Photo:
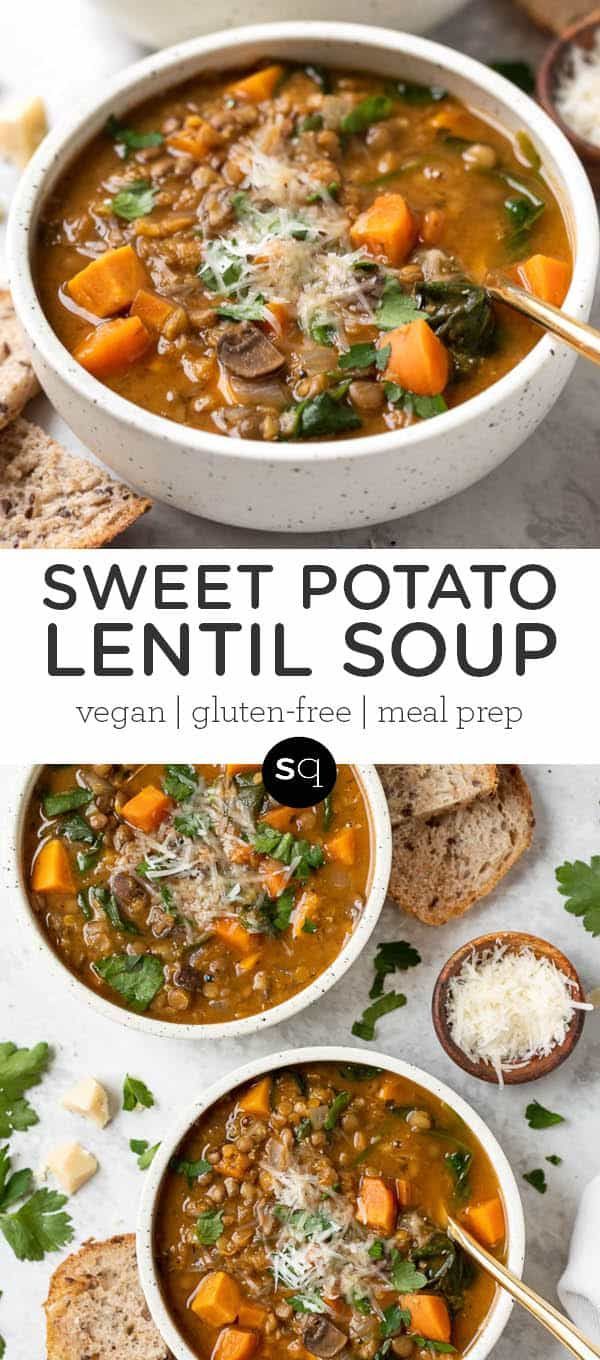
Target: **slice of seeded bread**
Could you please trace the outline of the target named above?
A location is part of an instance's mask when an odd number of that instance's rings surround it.
[[[26,403],[40,390],[31,363],[28,341],[14,310],[10,294],[7,290],[0,290],[0,429],[11,422],[23,409]]]
[[[401,824],[408,818],[426,818],[453,810],[471,802],[476,798],[489,795],[495,790],[497,783],[497,767],[493,765],[454,765],[448,764],[426,765],[387,765],[378,767],[388,803],[392,827]]]
[[[45,1305],[47,1328],[47,1360],[168,1360],[170,1353],[160,1337],[151,1319],[140,1285],[137,1268],[134,1233],[102,1241],[88,1241],[76,1252],[67,1257],[52,1275]]]
[[[454,811],[427,819],[409,819],[395,826],[393,834],[393,855],[390,894],[397,904],[426,924],[439,925],[466,912],[473,904],[490,892],[530,845],[534,823],[530,791],[518,766],[498,766],[498,786],[492,795],[480,798]]]

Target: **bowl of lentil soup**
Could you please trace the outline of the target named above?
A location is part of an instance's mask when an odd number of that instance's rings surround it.
[[[194,1038],[236,1036],[282,1021],[323,995],[345,972],[367,942],[385,901],[390,872],[391,842],[387,804],[374,766],[340,766],[332,794],[315,808],[297,809],[278,805],[264,793],[259,766],[222,765],[72,766],[39,766],[28,776],[21,800],[15,848],[22,900],[45,959],[59,965],[61,976],[86,1000],[113,1019],[154,1034]]]
[[[522,319],[492,306],[481,286],[489,268],[507,267],[584,319],[590,310],[597,267],[597,217],[589,184],[566,138],[534,103],[500,76],[461,54],[414,36],[360,26],[307,23],[262,26],[203,38],[156,55],[114,80],[101,104],[39,150],[20,184],[9,230],[10,273],[17,309],[30,335],[42,384],[74,430],[121,473],[155,496],[218,520],[255,528],[311,531],[351,526],[417,510],[467,486],[507,456],[549,410],[571,370],[575,357]]]
[[[457,1216],[519,1276],[524,1258],[524,1223],[520,1197],[511,1168],[490,1130],[465,1102],[440,1081],[410,1064],[380,1053],[365,1054],[363,1048],[304,1048],[259,1059],[214,1084],[179,1119],[161,1146],[145,1180],[138,1223],[138,1261],[143,1289],[156,1325],[177,1360],[210,1360],[210,1356],[316,1357],[373,1360],[382,1351],[401,1360],[428,1360],[435,1350],[484,1360],[499,1338],[511,1311],[511,1301],[449,1244],[445,1231],[447,1213]]]

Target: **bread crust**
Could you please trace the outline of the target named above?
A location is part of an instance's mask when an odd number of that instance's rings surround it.
[[[10,293],[6,290],[0,290],[0,431],[19,415],[27,403],[40,389],[32,367],[29,343],[14,310]]]
[[[89,1240],[62,1262],[52,1275],[45,1304],[47,1360],[169,1360],[170,1354],[151,1320],[138,1278],[134,1234],[122,1234],[103,1241]]]
[[[388,802],[392,827],[413,817],[426,818],[454,810],[480,797],[489,796],[497,787],[498,777],[496,765],[452,764],[425,765],[384,765],[378,767]]]

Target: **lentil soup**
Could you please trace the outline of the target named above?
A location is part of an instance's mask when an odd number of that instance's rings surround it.
[[[266,1360],[300,1360],[308,1354],[327,1360],[339,1354],[355,1360],[424,1360],[435,1351],[464,1353],[480,1329],[494,1299],[493,1285],[446,1236],[447,1213],[458,1216],[490,1250],[502,1257],[505,1245],[505,1216],[498,1183],[490,1162],[470,1130],[448,1105],[410,1080],[367,1065],[328,1061],[283,1068],[221,1098],[198,1119],[174,1155],[159,1189],[154,1227],[154,1249],[164,1300],[178,1328],[199,1360],[248,1360],[254,1353]]]
[[[366,73],[271,63],[263,69],[204,75],[109,122],[62,177],[45,209],[36,248],[35,275],[41,303],[56,334],[81,365],[122,396],[158,415],[212,433],[272,441],[386,432],[434,416],[484,390],[518,363],[540,336],[524,318],[492,304],[481,285],[489,269],[507,269],[534,293],[560,304],[569,285],[571,258],[565,225],[535,148],[524,131],[513,137],[444,90]]]
[[[369,890],[371,862],[371,820],[357,779],[350,766],[339,766],[333,794],[315,808],[299,809],[278,805],[266,795],[258,766],[221,765],[45,766],[29,803],[24,840],[25,877],[32,906],[54,951],[79,980],[113,1003],[160,1020],[198,1024],[223,1023],[268,1010],[306,988],[335,960],[356,927]]]

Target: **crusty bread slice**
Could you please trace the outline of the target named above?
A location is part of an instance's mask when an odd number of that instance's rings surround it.
[[[430,819],[412,819],[396,825],[393,835],[393,854],[390,895],[403,909],[428,925],[439,925],[466,912],[473,904],[490,892],[530,845],[534,821],[530,791],[518,766],[498,766],[498,789],[488,797],[479,798],[463,807]]]
[[[23,409],[29,400],[40,390],[31,364],[29,343],[15,313],[10,294],[7,290],[0,290],[0,429],[11,422]]]
[[[516,0],[520,6],[537,25],[558,35],[578,20],[584,18],[590,11],[589,0]]]
[[[141,1288],[137,1268],[134,1233],[102,1241],[89,1240],[76,1252],[68,1256],[52,1275],[45,1305],[47,1328],[47,1360],[167,1360],[170,1354],[152,1322]]]
[[[426,765],[387,765],[378,767],[387,798],[392,827],[402,823],[409,818],[426,818],[453,810],[471,802],[476,798],[489,795],[495,790],[497,783],[497,767],[493,765],[454,765],[448,764]]]
[[[151,501],[140,497],[97,465],[69,453],[37,426],[19,417],[0,431],[0,548],[95,548],[109,542],[126,529],[151,507]]]

